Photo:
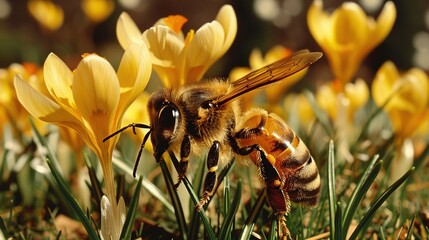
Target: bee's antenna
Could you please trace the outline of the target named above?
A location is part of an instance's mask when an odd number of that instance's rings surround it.
[[[133,171],[133,176],[135,179],[136,175],[137,169],[142,153],[142,152],[147,141],[150,135],[151,131],[151,130],[148,131],[144,137],[144,138],[140,147],[136,160]]]
[[[116,131],[105,138],[104,137],[103,142],[105,142],[116,135],[122,132],[130,127],[132,127],[134,135],[135,133],[136,135],[136,128],[150,128],[150,126],[145,124],[137,123],[132,123]]]

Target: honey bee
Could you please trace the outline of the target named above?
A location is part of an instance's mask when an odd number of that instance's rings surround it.
[[[202,196],[196,208],[199,212],[214,193],[217,182],[216,172],[219,164],[225,164],[235,157],[239,159],[249,159],[258,167],[260,175],[266,186],[266,193],[268,201],[279,221],[279,235],[289,235],[285,217],[290,211],[290,201],[313,206],[317,203],[321,184],[318,169],[306,146],[288,125],[279,117],[262,109],[255,109],[242,113],[239,100],[240,96],[251,91],[282,80],[300,71],[316,61],[321,57],[322,53],[303,50],[248,74],[237,81],[231,82],[215,79],[182,86],[176,89],[163,89],[156,92],[151,96],[148,102],[148,107],[150,118],[150,125],[135,123],[130,124],[109,135],[103,142],[128,128],[146,128],[150,130],[145,136],[138,154],[133,174],[135,175],[137,165],[141,155],[144,145],[150,136],[154,151],[154,157],[157,161],[161,161],[165,153],[174,154],[180,160],[176,167],[179,177],[176,188],[184,178],[189,165],[189,160],[195,156],[199,156],[208,149],[207,160],[208,173],[205,178]]]

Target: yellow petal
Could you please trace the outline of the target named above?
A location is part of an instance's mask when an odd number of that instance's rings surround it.
[[[224,32],[222,26],[218,22],[214,21],[213,22],[204,24],[201,28],[197,30],[192,41],[189,46],[188,53],[188,63],[190,67],[194,67],[208,64],[218,53],[222,46],[224,37]]]
[[[390,32],[394,24],[396,17],[396,8],[393,2],[389,1],[387,2],[386,2],[378,18],[377,19],[376,27],[373,32],[371,36],[372,43],[371,45],[375,47],[377,45],[383,41],[387,36]]]
[[[250,52],[249,61],[250,68],[255,70],[265,66],[267,64],[264,59],[262,55],[262,53],[260,49],[253,49],[251,53]]]
[[[326,43],[326,34],[332,31],[331,29],[329,16],[323,11],[323,4],[322,0],[314,0],[310,6],[307,13],[307,23],[310,31],[312,35],[321,47],[326,51],[329,46]]]
[[[218,58],[219,58],[229,49],[233,42],[235,38],[237,31],[237,19],[234,10],[231,5],[225,5],[223,6],[222,6],[218,13],[216,17],[216,21],[220,23],[224,30],[224,35],[225,37],[223,41],[223,46],[221,50],[219,50],[218,54]]]
[[[378,106],[382,106],[392,95],[395,92],[397,92],[399,86],[394,86],[396,80],[400,77],[397,69],[393,62],[387,61],[380,67],[375,76],[372,85],[372,94],[374,101]]]
[[[367,17],[366,15],[360,6],[353,2],[346,2],[332,14],[333,34],[332,44],[336,47],[344,48],[345,47],[357,47],[362,45],[366,43],[367,38],[369,38],[367,26]]]
[[[15,76],[14,83],[18,99],[20,102],[29,113],[35,117],[47,122],[58,123],[65,125],[65,123],[75,121],[75,118],[56,103],[53,100],[38,92],[33,88],[19,76]]]
[[[369,96],[369,91],[368,87],[366,83],[363,79],[358,79],[354,84],[352,83],[347,83],[345,86],[344,92],[347,98],[349,99],[350,103],[350,112],[351,114],[355,114],[355,112],[365,104],[367,103]]]
[[[337,104],[338,106],[337,99],[337,95],[333,89],[331,85],[329,85],[325,84],[320,87],[319,88],[316,94],[316,99],[321,108],[325,110],[331,118],[332,119],[336,119],[337,115]]]
[[[142,39],[142,34],[139,29],[135,23],[127,13],[123,12],[120,16],[117,22],[116,31],[117,37],[119,42],[123,49],[127,49],[130,44],[131,46],[131,43],[139,40]]]
[[[126,50],[122,58],[118,71],[118,77],[120,85],[121,90],[120,101],[118,107],[117,114],[119,114],[116,119],[120,119],[130,104],[136,99],[138,95],[142,93],[148,82],[151,74],[152,68],[152,64],[150,60],[150,55],[145,43],[142,40],[133,44]]]
[[[150,51],[152,56],[152,60],[153,64],[162,66],[175,67],[177,66],[178,58],[184,46],[183,40],[178,37],[170,28],[162,25],[158,25],[160,26],[153,27],[147,30],[143,33],[144,39]]]
[[[53,99],[64,108],[70,112],[74,112],[75,106],[71,87],[73,79],[73,74],[67,66],[59,57],[52,53],[50,53],[45,61],[44,66],[44,79],[46,87]]]
[[[111,116],[116,112],[117,104],[118,106],[120,88],[116,73],[108,61],[103,58],[93,54],[85,57],[79,64],[74,72],[74,76],[72,88],[73,92],[73,96],[75,100],[77,108],[85,119],[90,120],[94,118],[94,116],[98,116],[104,119],[108,122],[111,120]]]

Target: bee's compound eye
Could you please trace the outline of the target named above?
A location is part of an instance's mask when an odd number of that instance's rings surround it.
[[[178,126],[179,122],[179,111],[175,105],[171,104],[167,104],[160,110],[158,120],[158,127],[163,133],[164,134],[174,134]]]

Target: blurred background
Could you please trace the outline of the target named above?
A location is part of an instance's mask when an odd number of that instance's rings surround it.
[[[312,1],[290,0],[238,0],[234,1],[212,0],[205,1],[195,0],[168,1],[164,0],[114,0],[110,1],[88,0],[73,1],[57,0],[43,1],[53,5],[46,6],[35,0],[0,0],[0,68],[6,68],[12,63],[32,62],[41,65],[48,54],[53,51],[73,69],[81,58],[81,54],[95,52],[108,59],[112,64],[117,64],[123,52],[116,38],[116,22],[121,12],[128,12],[142,31],[150,27],[160,18],[173,14],[185,15],[189,20],[182,29],[186,32],[190,29],[197,29],[206,22],[213,20],[222,5],[231,4],[235,9],[238,20],[238,33],[230,50],[207,72],[206,77],[226,77],[232,68],[238,66],[248,66],[248,58],[252,49],[260,48],[264,54],[268,49],[278,44],[294,50],[306,48],[315,51],[321,50],[311,36],[307,27],[306,12]],[[385,41],[367,57],[357,76],[359,77],[372,76],[385,60],[392,60],[401,69],[408,69],[414,65],[429,71],[429,0],[417,0],[413,1],[401,0],[394,2],[397,8],[397,19],[392,31]],[[358,4],[362,6],[368,14],[377,17],[385,1],[381,0],[358,0]],[[317,74],[319,79],[332,80],[328,69],[321,66],[328,63],[324,58],[322,63],[316,64],[310,74]],[[340,6],[343,1],[324,0],[324,8],[328,10]],[[101,6],[99,2],[105,2]]]

